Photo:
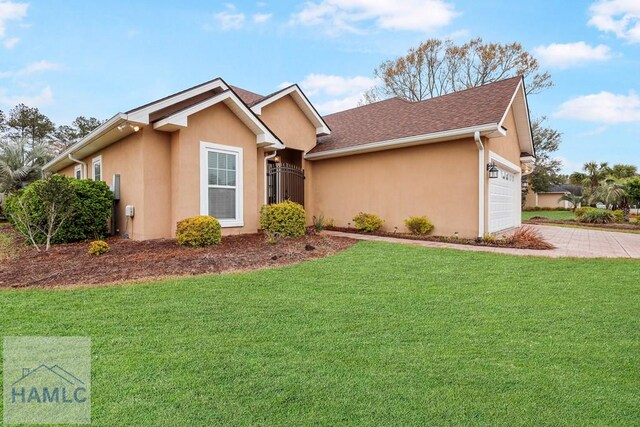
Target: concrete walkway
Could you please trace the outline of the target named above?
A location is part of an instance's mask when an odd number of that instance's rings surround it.
[[[331,231],[324,231],[328,234],[353,238],[358,240],[377,241],[406,244],[435,248],[447,248],[472,251],[520,255],[554,257],[603,258],[640,258],[640,234],[634,234],[574,228],[550,226],[528,225],[539,231],[546,240],[554,245],[557,249],[547,250],[536,250],[488,247],[436,242],[420,241]]]

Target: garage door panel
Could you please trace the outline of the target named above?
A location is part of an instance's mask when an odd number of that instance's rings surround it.
[[[489,229],[488,231],[492,233],[517,226],[516,219],[517,208],[519,205],[517,198],[517,189],[519,185],[517,175],[498,166],[499,171],[498,178],[489,179],[489,207],[488,211],[489,215]]]

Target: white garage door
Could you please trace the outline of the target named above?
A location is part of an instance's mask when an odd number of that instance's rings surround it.
[[[498,177],[489,179],[489,188],[488,231],[491,233],[518,226],[517,214],[520,201],[518,199],[520,184],[517,179],[517,175],[498,166],[499,172]]]

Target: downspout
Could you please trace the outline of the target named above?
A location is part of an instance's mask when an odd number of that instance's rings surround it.
[[[72,161],[81,165],[82,167],[82,178],[86,179],[87,178],[87,166],[86,162],[83,162],[73,157],[72,154],[68,154],[68,158]]]
[[[485,219],[485,167],[484,163],[485,153],[485,149],[478,130],[474,132],[474,137],[478,150],[478,175],[479,185],[478,192],[479,196],[478,225],[478,237],[483,237],[484,233]]]
[[[264,177],[264,204],[267,205],[268,203],[268,182],[267,178],[268,178],[267,174],[268,160],[272,159],[277,156],[277,151],[274,151],[273,153],[264,157],[264,171],[263,169]]]

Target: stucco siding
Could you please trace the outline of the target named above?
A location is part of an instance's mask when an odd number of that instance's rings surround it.
[[[376,214],[385,219],[384,230],[393,231],[396,226],[399,232],[406,231],[404,220],[411,216],[427,215],[435,226],[433,234],[451,236],[456,232],[462,237],[476,237],[478,230],[478,152],[473,138],[461,140],[313,161],[313,195],[315,206],[314,214],[333,219],[337,226],[345,227],[350,223],[353,228],[352,218],[361,211]]]

